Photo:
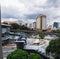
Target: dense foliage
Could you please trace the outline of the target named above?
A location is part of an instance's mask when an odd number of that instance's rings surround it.
[[[30,29],[23,25],[20,25],[19,29],[22,30],[30,30]]]
[[[30,28],[25,27],[27,26],[16,24],[18,23],[14,23],[10,24],[11,25],[11,29],[15,29],[26,30],[30,30]],[[7,22],[3,22],[3,24],[8,24]]]
[[[39,54],[33,53],[32,53],[29,55],[29,59],[42,59],[42,58]]]
[[[29,55],[26,51],[19,49],[18,49],[14,51],[6,57],[8,58],[6,59],[42,59],[42,58],[39,54],[35,53],[30,53]]]
[[[51,54],[54,58],[55,59],[60,59],[60,38],[53,40],[50,41],[49,45],[46,50],[46,52],[47,54]]]
[[[44,38],[45,34],[39,34],[39,36],[42,40]]]
[[[25,30],[30,30],[30,29],[23,25],[20,25],[16,23],[12,24],[11,23],[12,29],[16,29]]]
[[[60,33],[60,30],[56,30],[52,32],[59,33]]]
[[[18,49],[16,50],[7,56],[7,59],[28,59],[28,53],[25,51]]]
[[[11,23],[12,29],[19,29],[19,25],[17,23],[13,23],[12,25]]]

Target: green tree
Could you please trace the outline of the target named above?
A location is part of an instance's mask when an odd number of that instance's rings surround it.
[[[46,54],[49,54],[47,55],[51,54],[54,58],[55,59],[60,59],[60,38],[53,40],[50,41],[49,45],[46,49]]]
[[[55,30],[55,33],[60,33],[60,30]]]
[[[6,59],[28,59],[28,53],[27,52],[20,49],[18,49],[14,51],[6,57],[8,58]]]
[[[7,59],[42,59],[42,58],[39,54],[35,53],[32,53],[28,54],[27,51],[21,50],[22,49],[18,49],[14,51],[7,56]]]
[[[30,53],[29,58],[30,59],[42,59],[42,58],[39,54],[35,53]]]
[[[23,25],[20,25],[19,29],[20,28],[22,30],[30,30],[30,29]]]
[[[39,34],[39,36],[42,40],[44,38],[45,34]]]
[[[12,25],[11,23],[12,29],[19,29],[19,25],[17,23],[13,23]]]
[[[16,23],[13,23],[12,25],[11,23],[12,29],[16,29],[25,30],[30,30],[30,29],[23,25],[20,25]]]

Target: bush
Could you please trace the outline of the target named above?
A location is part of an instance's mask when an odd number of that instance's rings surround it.
[[[39,54],[33,53],[32,53],[29,55],[29,59],[42,59],[42,58]]]
[[[30,53],[29,55],[26,51],[19,49],[18,49],[14,51],[6,57],[8,58],[6,59],[42,59],[42,58],[39,54],[35,53]]]
[[[53,40],[50,41],[49,45],[46,49],[46,52],[49,56],[50,53],[54,58],[55,59],[60,59],[60,38]]]
[[[39,34],[39,36],[42,40],[43,39],[45,35],[43,34]]]
[[[60,33],[60,30],[56,30],[53,32],[57,33]]]
[[[8,58],[6,59],[28,59],[28,53],[25,51],[18,49],[14,51],[6,57]]]

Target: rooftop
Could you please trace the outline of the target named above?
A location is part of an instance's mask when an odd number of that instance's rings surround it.
[[[1,26],[11,27],[11,25],[5,24],[1,24]]]
[[[43,16],[46,17],[46,15],[42,14],[38,15],[36,18]]]

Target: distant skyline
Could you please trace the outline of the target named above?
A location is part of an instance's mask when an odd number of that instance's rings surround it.
[[[40,14],[45,14],[47,17],[47,24],[50,25],[54,22],[60,22],[60,0],[0,0],[1,2],[1,15],[2,19],[1,17],[2,21],[14,21],[21,20],[26,23],[31,23],[36,20],[36,17]]]

